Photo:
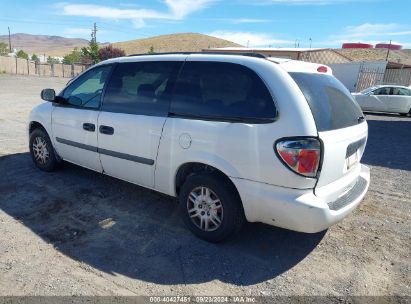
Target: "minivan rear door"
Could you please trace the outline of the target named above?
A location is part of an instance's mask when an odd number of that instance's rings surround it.
[[[322,143],[322,158],[318,181],[316,187],[319,187],[327,185],[342,178],[351,172],[359,169],[359,163],[365,147],[368,131],[367,123],[365,121],[364,116],[359,106],[344,85],[333,76],[328,74],[314,73],[305,73],[293,72],[289,73],[298,85],[303,93],[309,105],[318,130],[318,136]]]

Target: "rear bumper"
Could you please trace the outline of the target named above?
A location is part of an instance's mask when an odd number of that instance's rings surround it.
[[[315,194],[313,189],[296,189],[286,188],[235,178],[232,179],[238,190],[243,203],[246,218],[250,222],[260,222],[296,231],[310,233],[314,233],[325,230],[334,224],[340,221],[354,210],[364,197],[368,189],[370,181],[370,172],[368,167],[362,165],[355,179],[349,185],[345,184],[345,191],[337,197],[330,199],[329,188],[327,195],[322,197]],[[340,185],[335,189],[335,193],[341,193]]]

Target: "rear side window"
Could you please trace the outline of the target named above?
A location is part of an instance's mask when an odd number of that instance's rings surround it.
[[[397,87],[393,88],[392,95],[405,96],[411,96],[411,91],[407,89],[403,88],[395,88]]]
[[[103,111],[133,114],[166,116],[168,113],[171,95],[175,80],[176,74],[181,64],[180,62],[168,62],[160,61],[158,62],[144,62],[120,63],[115,69],[108,84],[105,95],[102,108]]]
[[[303,93],[309,105],[315,121],[318,131],[327,131],[339,129],[356,125],[362,121],[363,114],[359,106],[344,85],[334,77],[330,75],[322,74],[296,73],[289,73],[298,85]]]
[[[236,64],[219,62],[186,62],[176,85],[170,110],[171,115],[184,116],[192,118],[228,121],[235,121],[259,123],[264,123],[273,121],[276,115],[276,110],[272,96],[263,82],[256,73],[244,66]]]

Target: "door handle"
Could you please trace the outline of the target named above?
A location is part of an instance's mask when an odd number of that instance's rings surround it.
[[[83,123],[83,129],[87,131],[94,132],[95,130],[95,125],[91,123]]]
[[[109,126],[101,125],[99,128],[99,132],[103,134],[109,135],[113,135],[114,133],[114,128]]]

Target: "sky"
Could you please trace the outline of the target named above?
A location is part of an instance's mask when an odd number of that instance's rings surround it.
[[[133,1],[121,0],[76,0],[64,2],[44,0],[30,0],[10,1],[0,0],[0,35],[6,34],[9,25],[12,33],[26,33],[90,39],[92,24],[97,23],[97,41],[102,42],[114,42],[144,38],[165,34],[191,32],[206,34],[233,41],[245,46],[256,47],[340,47],[343,42],[364,42],[371,43],[388,42],[399,43],[411,49],[411,0],[247,0],[137,0]]]

